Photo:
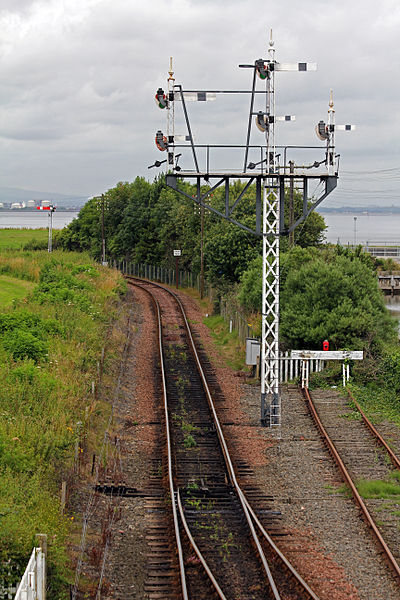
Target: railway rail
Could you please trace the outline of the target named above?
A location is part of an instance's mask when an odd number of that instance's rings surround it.
[[[382,513],[379,513],[380,526],[376,525],[378,520],[374,515],[385,506],[381,502],[379,506],[373,502],[363,499],[357,488],[356,480],[371,477],[371,471],[380,476],[385,476],[388,471],[386,455],[390,460],[395,469],[399,469],[400,461],[382,436],[368,419],[350,392],[349,395],[363,422],[373,436],[368,440],[360,428],[360,421],[356,420],[348,421],[346,426],[343,412],[344,404],[338,404],[337,394],[331,398],[327,396],[314,399],[307,388],[303,388],[303,392],[308,408],[315,423],[329,452],[338,466],[343,478],[360,510],[363,518],[372,532],[397,580],[400,584],[400,568],[399,563],[400,555],[397,531],[394,535],[392,525],[386,527],[382,520]],[[377,455],[377,444],[381,450],[381,454]],[[390,537],[390,542],[385,537]]]
[[[144,290],[151,296],[157,318],[158,338],[164,408],[168,493],[170,497],[179,576],[179,598],[199,600],[203,598],[240,599],[290,598],[300,600],[318,598],[274,543],[239,485],[208,382],[210,370],[196,346],[183,305],[175,293],[158,284],[134,278],[127,278],[129,283]],[[165,597],[154,592],[153,597]],[[163,583],[160,577],[160,594]]]

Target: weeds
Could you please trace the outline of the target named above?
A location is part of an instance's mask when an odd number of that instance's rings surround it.
[[[116,272],[98,267],[84,254],[54,252],[52,256],[45,252],[17,252],[0,252],[0,273],[9,273],[13,276],[35,282],[36,286],[28,298],[14,302],[14,306],[0,312],[0,470],[0,504],[1,532],[0,565],[11,559],[14,567],[12,584],[19,578],[19,571],[25,567],[35,541],[35,533],[40,532],[48,534],[49,584],[49,596],[57,600],[67,597],[66,537],[72,522],[67,515],[61,516],[59,506],[59,487],[61,479],[66,477],[73,463],[75,448],[83,449],[87,443],[88,430],[85,420],[85,409],[88,405],[91,383],[97,377],[97,363],[106,333],[107,324],[113,313],[113,302],[123,288],[119,283],[121,276]],[[78,420],[85,425],[81,428],[76,427]]]
[[[389,478],[393,481],[375,480],[359,480],[356,484],[359,494],[365,499],[375,499],[379,498],[384,499],[393,499],[400,500],[400,485],[396,477],[393,476]]]

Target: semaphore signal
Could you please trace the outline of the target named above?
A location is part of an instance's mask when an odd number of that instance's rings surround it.
[[[52,252],[52,233],[53,223],[52,221],[53,213],[56,209],[56,207],[55,206],[50,204],[49,206],[37,206],[36,209],[49,211],[48,218],[49,216],[48,223],[48,252]]]
[[[322,146],[277,146],[275,142],[275,126],[278,121],[292,121],[296,118],[292,115],[276,116],[275,73],[280,72],[311,72],[317,69],[316,63],[301,62],[293,63],[281,63],[275,60],[275,50],[271,32],[267,59],[259,58],[252,64],[242,64],[238,67],[253,70],[251,90],[184,90],[182,85],[175,83],[171,58],[167,94],[160,87],[157,94],[165,103],[167,118],[167,136],[157,131],[156,142],[159,149],[167,152],[168,159],[156,162],[148,168],[166,163],[166,184],[188,199],[249,232],[263,237],[261,376],[261,423],[275,428],[280,438],[281,406],[279,391],[279,244],[281,235],[290,235],[337,186],[338,172],[338,156],[335,149],[335,130],[354,130],[352,125],[336,126],[332,94],[330,98],[327,124],[321,120],[317,126],[317,134],[320,140],[326,142],[324,157],[307,164],[296,165],[293,160],[288,160],[288,153],[294,150],[320,150]],[[188,101],[207,102],[225,94],[248,94],[250,99],[246,140],[244,145],[208,144],[204,145],[195,144],[186,104]],[[255,208],[256,224],[254,229],[235,218],[235,210],[251,184],[255,184]],[[303,197],[302,213],[286,225],[284,220],[285,200],[285,184],[296,184]],[[243,166],[232,167],[229,171],[212,168],[212,151],[223,148],[227,156],[231,148],[244,150]],[[187,130],[185,140],[190,144],[180,144],[175,133],[175,101],[181,105]],[[225,211],[218,211],[209,201],[214,190],[221,186],[225,187]],[[178,187],[180,178],[195,179],[198,192],[194,198]],[[246,184],[240,195],[232,200],[230,193],[230,183],[232,179],[244,180]],[[182,159],[187,165],[187,148],[191,151],[194,168],[177,166],[176,148],[182,149]],[[317,198],[309,199],[308,186],[311,179],[322,184],[322,190]],[[264,137],[263,144],[250,144],[253,122]],[[200,149],[205,156],[201,166],[198,153]],[[206,192],[201,191],[202,181],[209,186]],[[261,98],[265,106],[255,108]],[[262,90],[257,89],[257,80],[264,86]]]

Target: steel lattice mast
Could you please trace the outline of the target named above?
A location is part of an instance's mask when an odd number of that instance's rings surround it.
[[[269,420],[270,425],[280,428],[281,420],[280,416],[279,379],[279,291],[280,209],[279,188],[276,177],[272,176],[277,172],[275,140],[275,69],[268,70],[266,81],[266,121],[268,125],[266,131],[266,138],[267,176],[263,183],[263,255],[262,278],[262,328],[261,351],[261,421]],[[271,33],[269,52],[270,64],[274,64],[275,51]]]

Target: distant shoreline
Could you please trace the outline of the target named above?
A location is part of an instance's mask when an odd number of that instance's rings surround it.
[[[362,207],[350,207],[350,206],[334,208],[325,207],[321,206],[322,207],[318,207],[317,212],[321,213],[330,214],[342,214],[340,215],[348,214],[355,215],[353,214],[366,215],[378,215],[376,214],[387,215],[400,214],[400,207],[394,206],[386,206],[378,207],[380,206]]]
[[[17,213],[21,212],[22,213],[32,212],[36,213],[38,209],[36,207],[14,208],[13,209],[5,207],[0,207],[0,212],[12,212],[10,211]],[[58,213],[63,212],[73,212],[75,213],[80,211],[83,206],[78,206],[76,207],[56,207],[56,210]]]

